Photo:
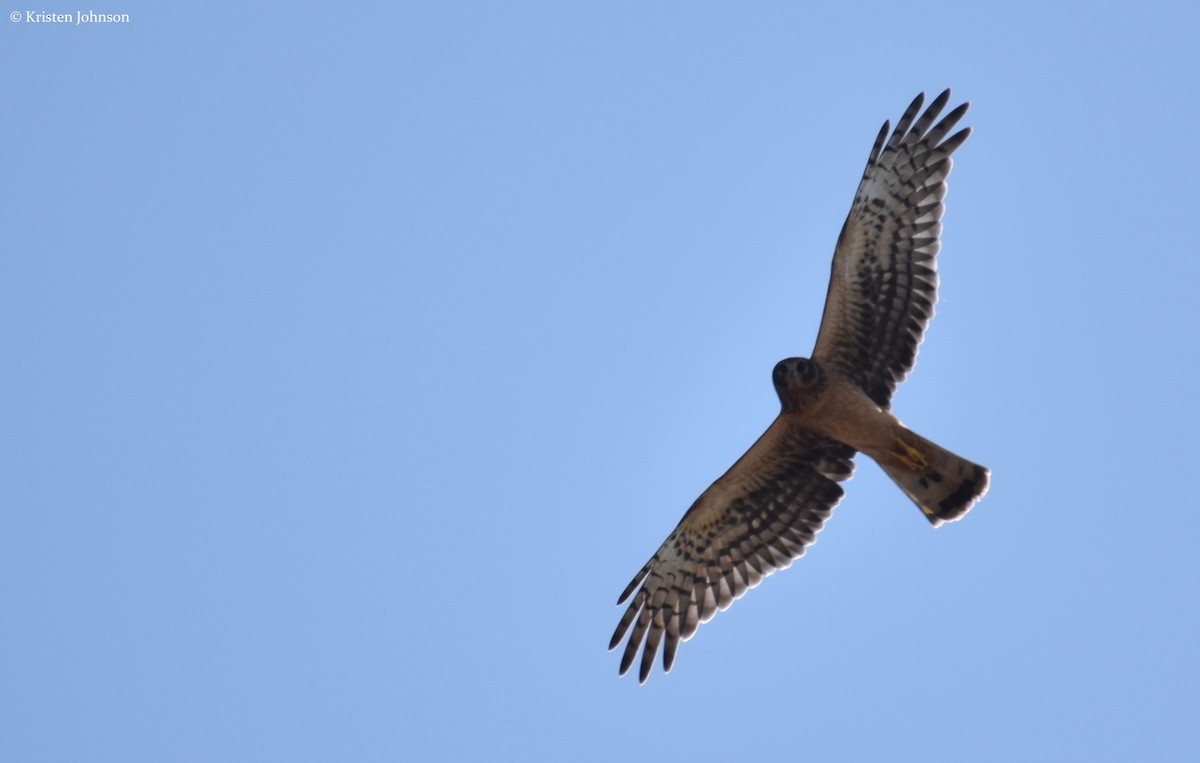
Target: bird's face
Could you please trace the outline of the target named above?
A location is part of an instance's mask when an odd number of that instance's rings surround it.
[[[778,362],[773,371],[773,381],[781,402],[785,410],[801,410],[807,401],[813,399],[824,385],[824,374],[819,365],[807,358],[789,358]]]

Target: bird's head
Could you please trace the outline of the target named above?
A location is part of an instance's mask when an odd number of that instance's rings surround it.
[[[824,373],[818,364],[807,358],[788,358],[776,364],[773,373],[773,380],[776,391],[785,410],[798,410],[804,407],[805,401],[812,398],[824,385]]]

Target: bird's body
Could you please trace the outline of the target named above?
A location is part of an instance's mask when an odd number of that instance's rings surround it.
[[[936,297],[936,260],[951,153],[968,137],[969,129],[945,137],[968,108],[964,103],[934,125],[950,94],[945,90],[918,119],[923,95],[914,100],[888,139],[888,124],[880,131],[836,248],[825,310],[812,359],[789,358],[777,363],[772,376],[782,412],[749,450],[695,501],[663,545],[628,585],[617,603],[633,597],[609,644],[614,649],[629,632],[620,670],[626,673],[645,639],[639,675],[644,682],[662,643],[664,669],[670,671],[680,641],[689,639],[700,625],[767,576],[802,555],[844,494],[840,485],[853,471],[852,458],[859,450],[875,460],[935,526],[961,517],[987,491],[989,472],[910,431],[890,412],[891,394],[911,369]]]
[[[877,405],[849,379],[841,378],[808,359],[788,359],[780,363],[780,367],[800,363],[812,365],[822,381],[817,389],[795,385],[781,387],[777,377],[776,386],[783,407],[779,419],[794,419],[787,425],[804,427],[850,447],[871,457],[918,506],[934,526],[957,518],[967,511],[986,489],[988,478],[987,470],[949,452],[908,429],[889,411]]]

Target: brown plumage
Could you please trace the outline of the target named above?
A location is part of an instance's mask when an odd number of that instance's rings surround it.
[[[838,239],[824,313],[812,359],[788,358],[776,365],[772,378],[782,406],[779,416],[746,453],[696,500],[667,540],[626,587],[617,604],[633,597],[610,640],[612,650],[629,634],[619,669],[622,675],[630,668],[644,642],[638,677],[645,682],[661,644],[664,670],[671,670],[679,643],[690,638],[699,626],[777,569],[784,569],[805,552],[844,493],[838,483],[850,477],[857,450],[873,458],[935,526],[960,518],[987,491],[989,472],[909,431],[889,412],[892,393],[911,369],[937,295],[936,262],[951,154],[968,138],[969,128],[948,135],[969,107],[964,103],[937,121],[951,94],[947,89],[920,115],[923,93],[912,102],[891,133],[885,121],[873,148],[849,214]]]

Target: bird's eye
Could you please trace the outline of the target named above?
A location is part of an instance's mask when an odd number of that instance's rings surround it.
[[[819,368],[809,359],[803,359],[798,364],[798,374],[804,384],[809,385],[813,384],[820,376]]]

